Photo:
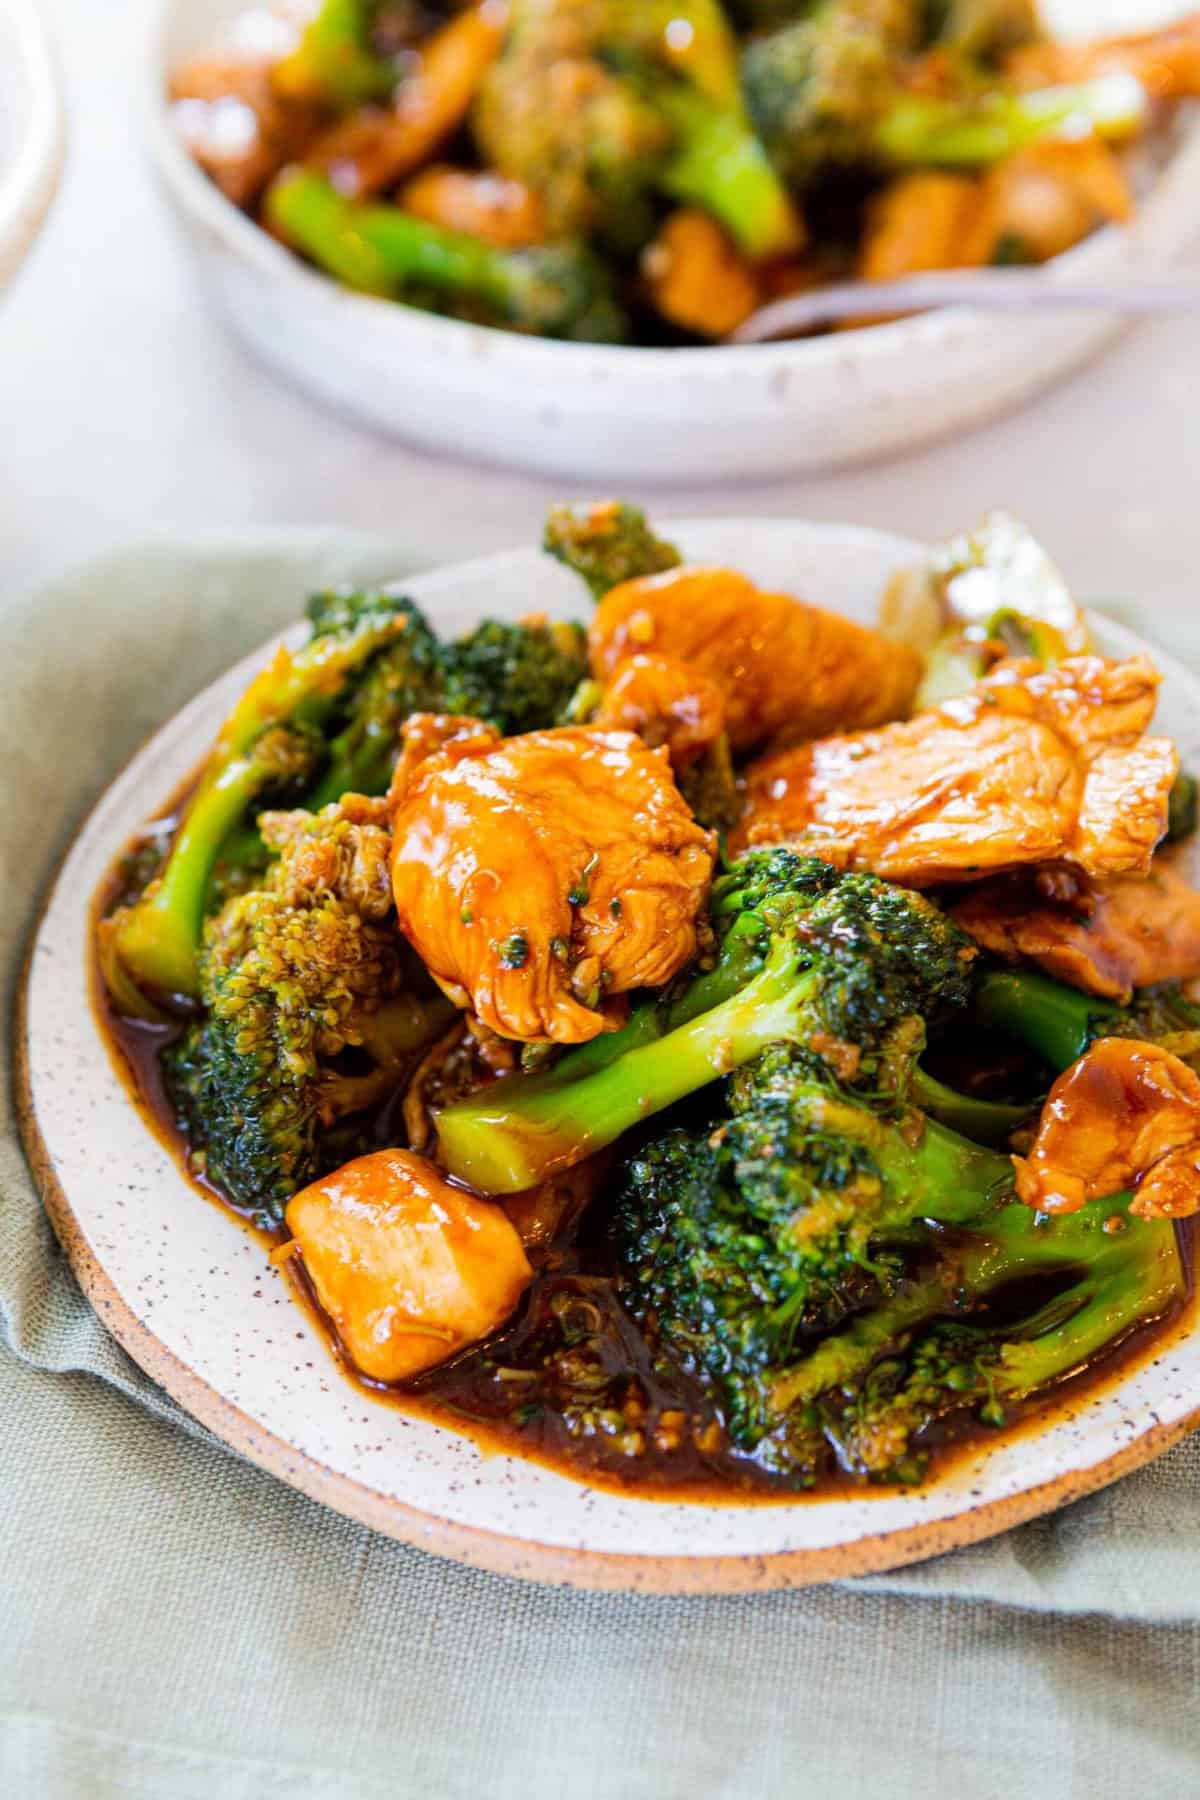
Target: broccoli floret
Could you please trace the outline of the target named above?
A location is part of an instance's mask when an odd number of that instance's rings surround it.
[[[764,1170],[760,1152],[780,1137],[764,1117],[736,1122],[715,1133],[671,1132],[634,1157],[627,1168],[614,1222],[626,1266],[625,1301],[643,1322],[652,1317],[655,1338],[688,1373],[718,1385],[730,1438],[741,1447],[753,1447],[773,1424],[764,1413],[759,1382],[762,1372],[785,1358],[806,1331],[833,1328],[880,1291],[880,1270],[834,1235],[824,1242],[792,1230],[801,1180],[798,1168],[794,1193],[784,1183],[755,1181],[750,1169]],[[828,1195],[849,1207],[874,1177],[859,1145],[825,1141],[807,1165],[826,1182]]]
[[[743,85],[751,117],[776,166],[795,187],[804,187],[825,165],[879,168],[921,166],[984,167],[1075,121],[1087,121],[1099,135],[1121,139],[1138,131],[1145,119],[1148,98],[1138,82],[1122,76],[1026,93],[995,86],[938,100],[903,91],[897,64],[905,46],[896,29],[905,32],[911,19],[908,7],[864,6],[861,0],[825,0],[812,14],[748,44],[742,60]]]
[[[582,627],[571,623],[511,623],[491,619],[447,650],[442,711],[474,716],[491,723],[506,736],[542,729],[558,721],[587,672],[586,637]]]
[[[851,1474],[892,1481],[918,1479],[924,1468],[923,1432],[942,1416],[973,1407],[985,1422],[1002,1423],[1006,1404],[1063,1379],[1134,1329],[1170,1311],[1185,1291],[1172,1226],[1130,1221],[1125,1199],[1100,1201],[1073,1218],[1047,1221],[1013,1200],[1011,1162],[909,1111],[898,1119],[839,1091],[813,1057],[780,1047],[737,1075],[729,1088],[729,1119],[700,1135],[680,1131],[629,1159],[615,1219],[626,1304],[657,1346],[706,1388],[736,1447],[794,1483],[815,1481],[834,1459]],[[997,1328],[987,1310],[989,1299],[1021,1282],[1023,1311]]]
[[[552,236],[596,239],[619,254],[636,250],[652,235],[655,219],[648,172],[659,165],[670,143],[670,128],[621,75],[595,54],[604,28],[606,0],[567,5],[563,0],[518,0],[511,8],[506,47],[483,82],[473,119],[476,138],[487,161],[539,194]]]
[[[868,1088],[895,1084],[892,1062],[897,1028],[914,1018],[935,1026],[969,1000],[974,949],[969,939],[927,898],[866,875],[840,875],[818,859],[776,850],[747,854],[714,887],[711,916],[721,943],[717,962],[663,1000],[645,1002],[623,1029],[570,1053],[543,1076],[513,1078],[443,1111],[438,1123],[441,1151],[451,1172],[487,1192],[518,1191],[611,1142],[632,1126],[748,1062],[779,1041],[799,1045],[827,1061],[843,1082]]]
[[[545,550],[582,578],[597,601],[613,588],[629,580],[679,567],[683,559],[675,546],[656,536],[641,508],[611,499],[583,508],[561,505],[549,509],[542,543]]]
[[[801,233],[793,208],[747,119],[739,87],[736,42],[717,0],[516,0],[507,46],[487,77],[475,117],[476,135],[487,160],[540,192],[553,232],[599,239],[622,254],[638,248],[651,237],[655,221],[654,194],[663,193],[712,212],[749,256],[772,256],[794,249]]]
[[[311,640],[293,655],[282,649],[248,686],[219,733],[199,783],[187,803],[163,869],[138,900],[103,922],[99,936],[102,967],[117,1004],[127,1011],[137,1006],[137,994],[195,996],[199,988],[198,962],[201,932],[213,875],[220,860],[234,853],[230,843],[264,803],[298,801],[314,777],[319,779],[327,759],[327,731],[336,729],[374,658],[406,635],[413,618],[412,607],[397,597],[376,594],[321,604]],[[250,833],[250,861],[262,856],[256,833]]]
[[[930,1272],[900,1287],[895,1296],[856,1318],[771,1382],[770,1402],[785,1415],[815,1412],[845,1468],[880,1479],[919,1479],[927,1459],[918,1438],[929,1423],[964,1404],[975,1406],[982,1423],[1004,1424],[1009,1407],[1074,1375],[1139,1328],[1161,1319],[1179,1306],[1187,1290],[1174,1226],[1168,1221],[1140,1221],[1129,1215],[1129,1196],[1099,1199],[1072,1216],[1048,1220],[1020,1204],[1002,1200],[968,1218],[956,1215],[953,1242]],[[1001,1311],[1018,1294],[1025,1310],[998,1328],[988,1318],[988,1301],[994,1296]],[[871,1377],[890,1362],[885,1386],[871,1392]]]
[[[445,709],[442,704],[444,649],[414,602],[389,591],[362,593],[343,589],[311,596],[306,610],[315,639],[358,629],[366,618],[385,615],[394,621],[394,639],[371,663],[340,706],[321,781],[305,799],[306,806],[315,812],[350,791],[371,796],[384,792],[388,786],[404,721],[414,712]]]
[[[847,0],[828,0],[810,15],[748,44],[742,59],[743,86],[752,119],[775,164],[795,187],[803,186],[824,166],[877,161],[875,134],[896,94],[896,46],[887,32],[863,18],[859,8]]]
[[[393,205],[348,201],[323,174],[289,168],[267,190],[266,214],[287,240],[347,286],[382,297],[415,300],[479,322],[537,335],[598,342],[621,341],[628,325],[612,294],[610,277],[603,263],[581,244],[566,241],[510,251],[408,214]]]
[[[165,1055],[167,1081],[201,1172],[238,1205],[276,1223],[292,1193],[350,1154],[341,1136],[327,1150],[327,1137],[340,1122],[377,1104],[396,1087],[415,1054],[442,1025],[450,1010],[425,982],[414,978],[390,913],[387,833],[377,824],[356,822],[335,805],[316,815],[276,815],[270,824],[283,852],[260,887],[233,899],[206,924],[200,963],[200,999],[204,1010]]]

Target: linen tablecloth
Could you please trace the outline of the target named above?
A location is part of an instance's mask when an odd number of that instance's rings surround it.
[[[662,1599],[539,1588],[453,1566],[354,1526],[237,1459],[181,1413],[102,1331],[58,1252],[21,1154],[9,1105],[0,1139],[0,1794],[19,1800],[299,1796],[671,1796],[1005,1797],[1146,1800],[1200,1792],[1200,1440],[1071,1509],[935,1563],[834,1588],[767,1596]],[[83,812],[139,741],[209,678],[295,616],[308,586],[404,572],[404,548],[382,540],[295,532],[146,546],[91,566],[24,601],[0,603],[0,871],[0,956],[8,1012],[36,900]]]

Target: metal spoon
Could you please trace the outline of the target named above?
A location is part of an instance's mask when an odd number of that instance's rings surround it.
[[[882,282],[849,281],[783,298],[755,311],[725,341],[740,346],[794,335],[849,318],[887,314],[908,314],[945,306],[964,306],[999,312],[1098,310],[1135,315],[1200,314],[1200,268],[1122,270],[1086,280],[1055,278],[1036,268],[984,268],[935,271]]]

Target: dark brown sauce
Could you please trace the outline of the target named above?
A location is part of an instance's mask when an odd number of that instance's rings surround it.
[[[372,1399],[464,1433],[486,1454],[514,1453],[625,1497],[730,1504],[818,1501],[839,1494],[865,1498],[894,1496],[896,1489],[833,1470],[813,1488],[797,1489],[731,1448],[700,1388],[679,1370],[656,1367],[645,1340],[621,1306],[602,1228],[602,1203],[594,1201],[580,1224],[567,1228],[538,1269],[517,1319],[485,1345],[472,1349],[402,1390],[364,1378],[349,1362],[299,1263],[291,1258],[283,1265],[299,1302],[309,1312],[341,1374]],[[1187,1299],[1172,1314],[1133,1333],[1103,1358],[1056,1387],[1052,1395],[1011,1405],[1003,1428],[986,1427],[965,1410],[922,1440],[930,1455],[927,1485],[997,1441],[1041,1429],[1117,1383],[1192,1328],[1195,1321],[1194,1234],[1190,1221],[1177,1228],[1187,1283]],[[160,1055],[184,1026],[139,1023],[114,1013],[92,956],[92,1001],[108,1050],[143,1120],[176,1159],[192,1187],[259,1239],[265,1256],[287,1240],[284,1230],[264,1230],[192,1167],[163,1079]],[[514,1396],[531,1378],[523,1365],[553,1318],[559,1334],[573,1307],[598,1326],[587,1334],[595,1366],[572,1372],[595,1392],[591,1412],[540,1404],[525,1414]],[[127,896],[131,886],[128,852],[99,889],[93,910],[97,920]],[[375,1121],[380,1143],[401,1141],[392,1101]],[[635,1383],[643,1416],[630,1427],[629,1385]],[[1016,1314],[1033,1296],[1008,1295]],[[170,818],[154,821],[155,833],[169,830]]]

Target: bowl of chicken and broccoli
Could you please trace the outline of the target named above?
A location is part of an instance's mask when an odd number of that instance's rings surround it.
[[[1190,101],[1200,87],[1200,19],[1132,37],[1064,43],[1044,29],[1030,0],[825,0],[819,5],[757,0],[473,0],[466,4],[336,0],[245,9],[172,0],[155,73],[159,162],[192,225],[225,306],[262,354],[329,398],[402,435],[495,458],[614,478],[762,473],[881,449],[1033,389],[1068,350],[1093,344],[1112,320],[954,322],[951,336],[878,318],[799,343],[730,347],[730,335],[770,302],[856,277],[881,281],[936,269],[1124,256],[1133,219],[1138,250],[1169,256],[1195,220],[1185,156]]]
[[[226,1436],[352,1511],[411,1536],[413,1508],[478,1536],[600,1558],[682,1557],[668,1581],[790,1579],[923,1555],[1085,1491],[1184,1431],[1196,1408],[1191,1222],[1200,1205],[1200,893],[1195,888],[1194,687],[1137,641],[1081,611],[1041,545],[1003,514],[932,552],[870,533],[745,521],[657,529],[635,505],[608,502],[551,511],[543,549],[397,587],[317,592],[298,631],[199,698],[125,772],[71,854],[45,916],[26,1001],[31,1139],[58,1225],[85,1280],[102,1266],[110,1316],[134,1352]]]

